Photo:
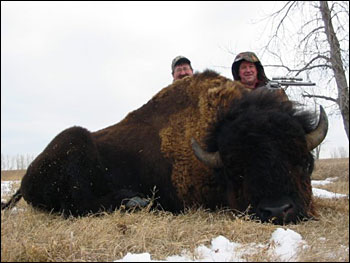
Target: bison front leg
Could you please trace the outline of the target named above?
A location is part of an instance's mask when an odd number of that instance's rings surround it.
[[[132,198],[138,194],[130,192],[126,193],[122,191],[121,194],[108,180],[108,168],[103,165],[103,159],[100,155],[90,132],[84,128],[78,127],[72,127],[57,135],[41,154],[35,159],[28,169],[26,174],[22,180],[21,189],[24,199],[35,207],[41,208],[45,210],[57,212],[62,212],[66,215],[72,215],[76,216],[99,212],[105,210],[113,210],[120,205],[123,199],[128,198]]]

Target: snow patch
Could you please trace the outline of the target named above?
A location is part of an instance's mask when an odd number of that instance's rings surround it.
[[[276,258],[284,262],[291,261],[297,261],[298,257],[299,249],[306,246],[306,242],[302,239],[301,235],[294,231],[289,229],[277,228],[273,233],[270,242],[270,247],[269,254],[274,258]]]

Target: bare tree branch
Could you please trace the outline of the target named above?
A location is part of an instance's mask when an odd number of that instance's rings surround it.
[[[283,24],[284,20],[287,18],[289,13],[292,8],[296,3],[296,1],[292,1],[294,2],[288,2],[286,5],[286,6],[290,3],[290,6],[288,7],[286,12],[280,21],[280,22],[277,27],[276,32],[276,36],[278,33],[279,29]],[[282,11],[284,8],[281,10]]]
[[[306,39],[307,39],[313,35],[313,34],[322,29],[325,29],[323,28],[325,27],[322,26],[318,27],[309,32],[301,41],[302,42],[306,41]]]
[[[338,103],[337,99],[332,98],[327,96],[316,95],[308,94],[303,93],[302,96],[305,97],[312,98],[316,98],[328,100],[333,102]]]
[[[299,69],[291,69],[288,67],[282,64],[283,65],[264,65],[267,67],[280,67],[284,68],[289,72],[296,72],[296,75],[294,76],[298,76],[301,72],[308,70],[310,70],[316,68],[327,68],[331,69],[332,68],[330,65],[326,64],[321,64],[310,66],[313,62],[319,59],[323,59],[327,61],[329,61],[328,57],[320,55],[318,55],[309,61],[303,68]]]

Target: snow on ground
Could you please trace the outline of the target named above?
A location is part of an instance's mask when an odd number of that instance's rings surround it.
[[[299,252],[308,246],[306,242],[299,233],[292,230],[278,227],[272,234],[268,244],[260,244],[252,243],[247,245],[243,245],[238,243],[232,242],[222,235],[212,239],[211,244],[209,247],[202,245],[198,246],[193,253],[184,250],[180,255],[175,255],[167,257],[164,261],[173,262],[245,262],[244,255],[253,253],[257,253],[261,250],[267,251],[267,252],[274,261],[281,261],[286,262],[297,261]],[[328,178],[324,180],[312,180],[313,192],[314,196],[320,198],[335,198],[348,197],[348,195],[334,193],[321,189],[315,188],[314,186],[330,184],[335,178]],[[117,262],[162,262],[152,258],[150,254],[146,252],[145,253],[137,254],[128,253],[121,259],[114,261]],[[17,187],[13,187],[13,185],[18,185],[19,181],[3,181],[1,184],[1,192],[2,202],[4,196],[9,196],[15,192]]]
[[[338,179],[338,177],[334,177],[330,178],[326,178],[325,180],[312,180],[311,182],[312,186],[326,185],[329,184]]]
[[[312,192],[313,190],[313,194],[315,197],[324,198],[339,198],[348,197],[348,195],[344,194],[342,194],[330,192],[326,190],[315,188],[313,186]]]
[[[16,185],[17,185],[21,182],[18,180],[14,180],[16,181],[2,181],[1,184],[1,201],[3,202],[7,201],[2,197],[10,196],[15,193],[16,189],[17,188],[13,186]]]
[[[277,261],[281,261],[285,262],[292,261],[297,261],[300,250],[307,247],[306,241],[302,239],[301,235],[290,229],[277,228],[272,234],[269,244],[266,245],[253,243],[244,246],[238,243],[232,242],[222,235],[212,239],[210,247],[207,247],[203,245],[198,246],[192,255],[188,251],[184,251],[179,255],[171,256],[166,258],[165,262],[245,262],[244,255],[253,253],[257,253],[261,250],[267,251],[271,258]],[[113,262],[160,262],[162,261],[152,259],[150,253],[142,253],[138,254],[126,253],[128,254],[122,258]]]
[[[269,249],[269,254],[276,258],[276,259],[284,262],[297,261],[298,257],[298,250],[301,249],[307,248],[306,241],[303,240],[301,235],[296,232],[292,230],[288,229],[277,228],[272,234],[270,242],[276,246],[270,250]]]
[[[242,246],[237,243],[231,242],[226,238],[222,236],[219,236],[211,240],[211,246],[209,247],[202,245],[196,248],[193,254],[194,259],[192,259],[191,253],[185,250],[180,255],[176,255],[167,257],[165,261],[172,262],[228,262],[237,262],[244,261],[241,257],[241,253],[236,251]],[[146,262],[144,261],[153,262],[161,262],[158,260],[152,260],[150,253],[144,253],[136,254],[128,253],[125,257],[119,260],[113,262]]]
[[[315,197],[324,198],[339,198],[348,197],[348,195],[335,193],[327,191],[327,190],[316,188],[313,186],[323,186],[331,183],[337,179],[337,177],[332,177],[334,178],[327,178],[324,180],[313,180],[311,181],[313,194]]]

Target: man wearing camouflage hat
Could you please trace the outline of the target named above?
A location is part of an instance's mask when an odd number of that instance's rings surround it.
[[[243,84],[248,88],[253,89],[266,85],[269,81],[265,74],[264,69],[261,63],[255,53],[251,52],[242,52],[236,56],[232,65],[232,72],[234,80],[240,81]]]
[[[171,66],[172,71],[173,81],[181,79],[187,76],[191,76],[193,75],[193,71],[190,60],[187,58],[183,56],[178,56],[173,59]]]

